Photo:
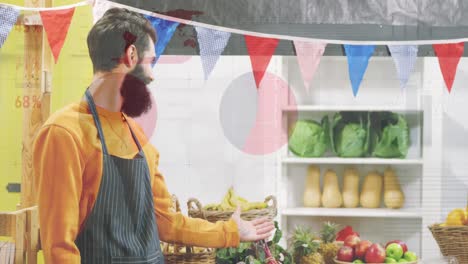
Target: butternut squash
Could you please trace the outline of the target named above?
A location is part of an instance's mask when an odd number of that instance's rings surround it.
[[[384,202],[385,206],[389,208],[396,209],[403,207],[405,199],[405,197],[402,191],[398,178],[393,169],[389,167],[384,172]]]
[[[324,176],[324,182],[322,198],[322,203],[324,207],[329,208],[338,208],[342,206],[343,201],[342,196],[338,183],[338,179],[336,174],[335,171],[331,170],[327,170]]]
[[[380,207],[381,203],[382,190],[383,184],[383,180],[381,175],[374,171],[368,174],[365,178],[363,183],[362,190],[360,197],[360,202],[362,207],[367,208],[376,208]]]
[[[303,199],[304,206],[309,207],[320,207],[321,205],[321,201],[320,178],[320,171],[319,167],[315,166],[310,166],[308,169],[304,194]]]
[[[359,174],[357,169],[355,168],[347,168],[344,173],[343,184],[343,201],[344,207],[349,208],[355,208],[359,206]]]

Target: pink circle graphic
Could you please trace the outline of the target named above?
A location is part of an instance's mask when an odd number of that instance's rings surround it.
[[[180,64],[184,63],[188,61],[192,58],[192,56],[188,56],[172,55],[161,55],[157,63],[160,64]]]
[[[151,106],[150,110],[138,117],[135,117],[134,120],[142,127],[144,132],[148,139],[149,140],[152,136],[155,130],[157,121],[157,108],[156,101],[154,98],[153,94],[151,94],[152,108]]]
[[[226,90],[223,96],[220,106],[220,122],[224,133],[228,140],[238,149],[245,153],[253,155],[267,155],[275,152],[285,145],[288,140],[288,123],[294,123],[297,119],[296,102],[293,92],[285,81],[276,75],[267,72],[257,90],[252,73],[250,72],[240,76],[233,81]],[[294,111],[288,111],[288,122],[287,122],[283,111],[284,107]]]

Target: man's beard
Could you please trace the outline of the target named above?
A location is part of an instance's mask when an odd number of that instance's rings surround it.
[[[150,110],[152,105],[151,96],[150,92],[147,86],[151,81],[151,78],[145,77],[142,65],[138,64],[134,70],[126,75],[122,84],[121,90],[121,94],[123,98],[123,103],[121,111],[127,115],[131,117],[137,117]]]

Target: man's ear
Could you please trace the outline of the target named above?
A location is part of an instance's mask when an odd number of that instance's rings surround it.
[[[135,66],[138,60],[137,50],[135,46],[135,45],[132,44],[127,48],[125,53],[124,56],[124,62],[127,67],[132,68]]]

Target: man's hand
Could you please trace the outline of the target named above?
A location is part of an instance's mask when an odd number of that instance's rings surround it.
[[[232,218],[237,224],[241,243],[242,242],[258,241],[269,238],[272,234],[274,227],[273,222],[269,221],[268,218],[264,217],[250,221],[245,221],[240,218],[241,212],[241,208],[237,206],[237,209],[232,216]]]

